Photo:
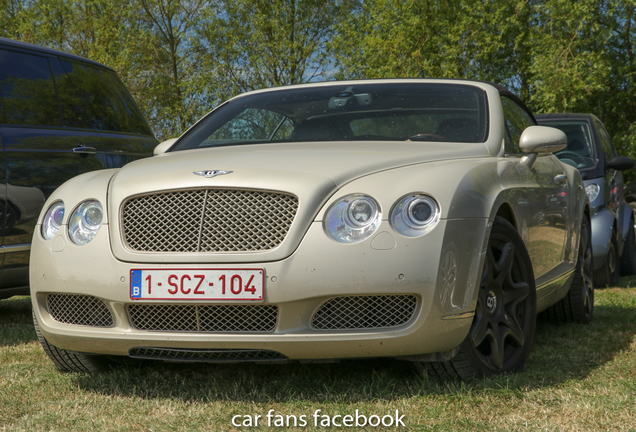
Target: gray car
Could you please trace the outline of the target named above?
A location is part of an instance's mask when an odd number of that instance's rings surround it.
[[[605,128],[599,119],[592,114],[569,114],[541,114],[535,116],[539,124],[560,129],[565,133],[568,139],[568,144],[566,148],[555,153],[561,162],[575,167],[580,171],[592,209],[592,237],[594,264],[594,281],[596,288],[618,283],[619,274],[631,275],[636,273],[636,252],[633,214],[624,197],[622,171],[632,168],[634,163],[632,159],[618,155]]]

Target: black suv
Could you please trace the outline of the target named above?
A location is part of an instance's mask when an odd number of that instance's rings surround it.
[[[598,287],[617,284],[620,271],[623,275],[636,274],[636,239],[634,229],[634,215],[624,199],[622,171],[629,169],[635,164],[631,158],[618,156],[609,136],[600,120],[592,114],[541,114],[535,116],[539,124],[560,129],[565,133],[568,139],[568,144],[566,148],[555,153],[561,162],[576,167],[581,173],[591,205],[592,240],[595,275],[594,284]]]
[[[28,294],[28,268],[30,244],[37,218],[46,199],[62,183],[74,176],[97,169],[120,167],[135,159],[151,156],[157,141],[128,91],[113,70],[101,64],[69,54],[25,43],[0,38],[0,137],[3,153],[0,161],[0,299],[19,294]]]

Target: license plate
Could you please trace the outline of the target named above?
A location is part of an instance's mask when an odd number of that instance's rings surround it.
[[[262,301],[264,297],[264,269],[133,269],[130,273],[130,299],[135,300],[220,300],[243,301]]]

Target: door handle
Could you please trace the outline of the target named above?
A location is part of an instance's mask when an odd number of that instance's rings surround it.
[[[73,147],[72,152],[76,154],[94,154],[96,153],[96,149],[92,147],[87,147],[81,144],[74,148]]]
[[[564,174],[560,174],[554,177],[554,183],[561,184],[566,183],[567,181],[567,176]]]

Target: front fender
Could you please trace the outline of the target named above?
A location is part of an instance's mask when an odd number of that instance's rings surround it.
[[[73,209],[80,203],[86,200],[91,199],[97,200],[102,203],[104,210],[102,224],[108,225],[107,196],[108,185],[112,177],[119,169],[104,169],[90,172],[77,176],[69,180],[56,189],[47,200],[38,218],[37,224],[41,225],[44,215],[52,203],[60,200],[64,202],[65,206],[65,216],[63,222],[65,226],[70,217]]]

